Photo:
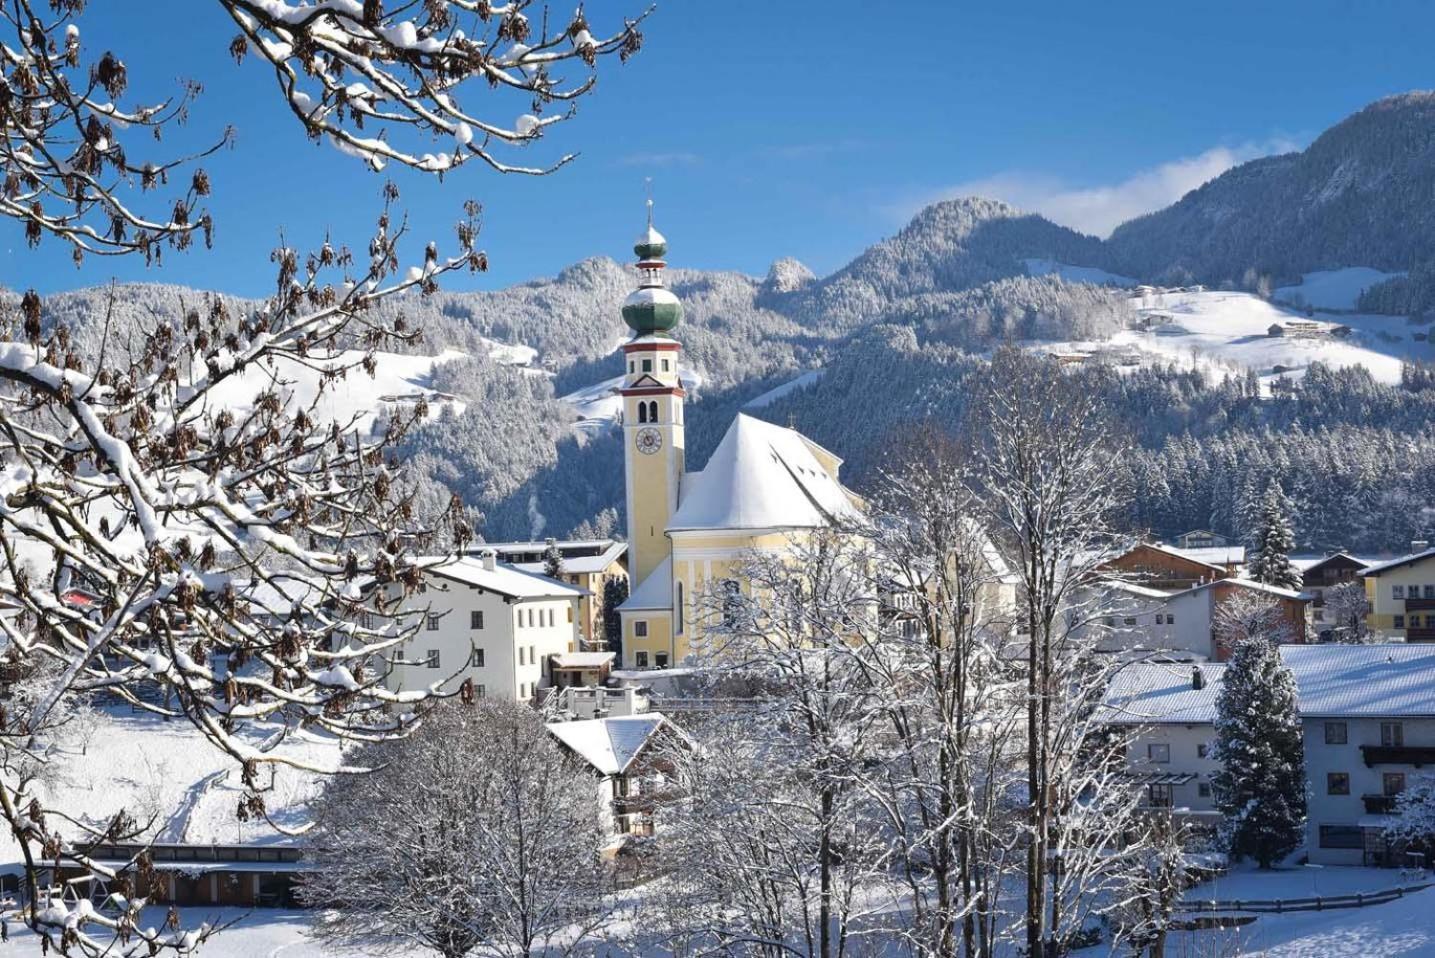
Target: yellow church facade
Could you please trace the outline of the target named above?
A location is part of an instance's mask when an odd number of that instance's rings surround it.
[[[635,334],[624,346],[623,429],[631,594],[620,607],[623,669],[657,669],[683,665],[700,639],[711,597],[726,589],[747,589],[737,573],[752,552],[789,553],[796,537],[857,517],[858,500],[840,484],[841,459],[799,433],[744,414],[737,416],[701,471],[686,471],[684,401],[679,365],[681,346],[671,334],[682,318],[681,303],[662,283],[666,242],[649,221],[648,229],[635,246],[641,283],[624,304],[623,317]]]

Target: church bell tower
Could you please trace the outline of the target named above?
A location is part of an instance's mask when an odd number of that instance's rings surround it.
[[[663,283],[667,242],[652,224],[652,200],[648,201],[648,226],[633,248],[638,257],[639,285],[625,300],[621,314],[634,335],[624,346],[625,370],[622,394],[630,575],[635,587],[646,579],[671,552],[664,529],[678,505],[679,486],[684,469],[683,391],[678,371],[680,345],[670,334],[683,318],[681,302]]]

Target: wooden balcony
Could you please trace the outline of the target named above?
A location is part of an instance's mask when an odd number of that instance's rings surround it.
[[[1414,643],[1435,642],[1435,628],[1425,627],[1420,628],[1406,628],[1405,633],[1406,641]]]
[[[1408,612],[1413,612],[1435,610],[1435,597],[1429,598],[1407,598],[1405,601],[1405,610]]]
[[[1362,800],[1367,814],[1394,814],[1397,796],[1380,794],[1364,794]]]
[[[1392,746],[1362,745],[1361,750],[1365,764],[1369,767],[1377,765],[1411,765],[1418,768],[1427,765],[1435,765],[1435,746]]]

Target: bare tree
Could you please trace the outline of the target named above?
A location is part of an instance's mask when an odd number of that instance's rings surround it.
[[[615,54],[625,61],[641,47],[640,16],[595,37],[582,8],[560,21],[530,0],[429,0],[423,3],[391,3],[375,0],[315,4],[272,0],[215,0],[239,29],[228,51],[239,62],[252,55],[270,66],[284,104],[309,134],[379,170],[392,163],[440,176],[474,159],[500,172],[542,174],[571,161],[573,153],[539,164],[512,162],[503,154],[524,147],[573,114],[578,101],[593,89],[598,58]],[[161,153],[160,137],[191,117],[201,89],[200,81],[187,81],[170,97],[124,107],[130,69],[117,51],[87,58],[80,28],[87,0],[10,0],[0,5],[0,214],[22,221],[31,246],[48,234],[71,244],[77,264],[86,253],[113,255],[135,253],[157,263],[164,248],[187,249],[197,233],[209,241],[214,223],[200,204],[212,186],[198,161],[233,141],[232,131],[217,132],[209,145],[193,153]],[[187,21],[149,23],[157,49],[181,39]],[[138,210],[132,192],[169,191],[148,213]]]
[[[710,680],[751,699],[752,707],[693,730],[703,747],[678,758],[680,793],[686,797],[670,814],[665,854],[674,865],[673,895],[681,904],[681,930],[728,949],[765,956],[798,955],[831,958],[849,952],[862,929],[863,891],[881,852],[881,838],[857,776],[876,746],[878,691],[860,660],[873,652],[876,601],[869,587],[870,552],[862,538],[836,529],[794,535],[782,551],[748,553],[728,578],[696,598],[703,636],[695,651]]]
[[[538,713],[516,703],[482,699],[471,704],[447,703],[432,710],[423,729],[406,741],[365,745],[356,758],[376,770],[368,775],[331,778],[317,806],[313,870],[308,872],[300,894],[318,911],[317,932],[327,942],[368,947],[420,945],[452,958],[475,955],[524,958],[540,947],[544,954],[572,954],[595,946],[589,936],[612,914],[611,870],[598,855],[604,839],[592,776],[548,734]]]
[[[991,532],[1013,558],[1018,585],[1018,627],[1025,641],[1027,822],[1026,945],[1029,958],[1042,958],[1054,944],[1050,938],[1063,924],[1064,895],[1053,895],[1049,880],[1053,850],[1061,846],[1062,806],[1074,797],[1060,775],[1079,770],[1061,757],[1082,744],[1081,734],[1093,705],[1088,696],[1102,685],[1090,626],[1102,613],[1092,605],[1100,591],[1081,588],[1097,578],[1099,567],[1117,554],[1121,543],[1112,520],[1123,498],[1110,463],[1119,456],[1119,444],[1107,427],[1098,397],[1063,375],[1055,362],[1004,348],[995,355],[969,423],[972,499],[982,503]]]

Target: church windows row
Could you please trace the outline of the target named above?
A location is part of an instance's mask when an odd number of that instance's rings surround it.
[[[644,358],[641,362],[642,372],[647,373],[653,372],[653,360],[650,358]],[[671,372],[671,360],[667,358],[660,359],[661,365],[661,371],[666,372]],[[629,374],[637,372],[636,364],[633,360],[629,360],[628,365]]]
[[[638,404],[639,423],[659,423],[658,408],[657,400],[645,402],[641,400]]]

